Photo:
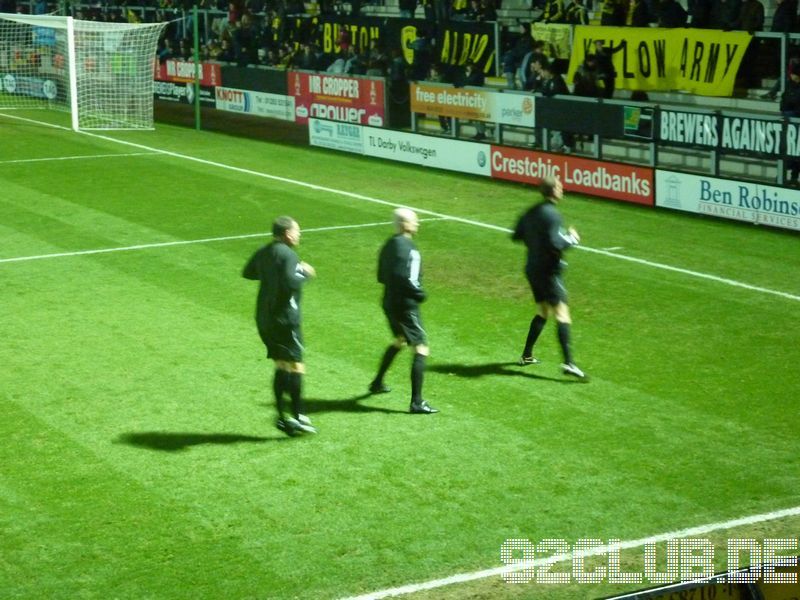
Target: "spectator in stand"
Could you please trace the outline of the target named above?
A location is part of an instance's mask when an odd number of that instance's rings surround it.
[[[160,42],[160,48],[158,52],[158,60],[162,62],[175,57],[175,51],[173,45],[172,39],[169,37],[164,37]]]
[[[294,68],[302,70],[317,71],[317,58],[310,44],[303,44],[301,52],[294,56],[291,63]]]
[[[476,21],[483,22],[492,22],[497,21],[497,12],[493,0],[479,0],[479,15]]]
[[[228,5],[228,24],[232,25],[238,22],[240,18],[241,12],[238,2],[231,1]]]
[[[530,63],[536,56],[546,57],[545,52],[545,43],[541,40],[533,40],[532,43],[531,50],[523,57],[518,70],[518,76],[521,88],[525,89],[526,80],[530,71]]]
[[[777,0],[778,4],[775,12],[773,16],[772,32],[789,33],[794,32],[797,21],[797,0]],[[779,76],[770,90],[761,97],[765,99],[775,100],[781,88],[781,80]],[[795,65],[800,64],[800,60],[795,56],[790,56],[786,73],[787,81],[790,72]],[[770,45],[775,57],[777,49],[777,60],[780,60],[780,54],[781,48],[780,44]],[[771,42],[775,40],[764,40]]]
[[[405,18],[409,19],[413,18],[416,11],[417,5],[417,0],[399,0],[399,14],[400,18]]]
[[[428,78],[434,55],[434,37],[424,26],[417,29],[418,36],[415,40],[407,42],[407,47],[413,51],[413,57],[409,75],[409,78],[414,81],[423,81]]]
[[[469,9],[468,0],[450,0],[450,19],[454,21],[463,21],[467,20],[467,14]]]
[[[566,21],[566,14],[564,6],[564,0],[545,0],[543,11],[537,21],[542,22],[546,24],[551,23],[562,23]]]
[[[351,75],[365,75],[367,70],[366,59],[352,46],[349,51],[349,55],[344,66],[344,73]]]
[[[207,48],[209,59],[215,61],[219,60],[219,56],[221,52],[221,46],[219,40],[214,38],[210,38],[207,44]]]
[[[239,22],[237,27],[232,31],[232,41],[238,67],[244,67],[250,64],[257,63],[258,59],[257,50],[259,44],[258,39],[258,33],[254,25],[252,15],[244,14]]]
[[[524,82],[523,83],[523,89],[532,93],[541,92],[541,88],[543,80],[542,73],[542,69],[545,64],[547,64],[548,60],[544,55],[535,55],[529,63],[529,68]]]
[[[455,82],[455,87],[483,87],[485,83],[485,73],[475,62],[471,61],[466,64],[464,74]],[[476,134],[472,139],[478,141],[486,139],[486,133],[485,135],[486,125],[482,120],[473,122],[476,130]]]
[[[541,92],[544,97],[552,97],[560,95],[569,95],[570,93],[562,75],[557,72],[552,62],[542,66],[542,81]],[[571,153],[574,148],[574,135],[569,132],[560,132],[562,144],[557,150],[564,153]]]
[[[503,73],[507,81],[507,85],[508,89],[516,89],[516,72],[526,54],[532,50],[533,42],[530,31],[530,25],[522,22],[519,27],[519,33],[512,43],[511,47],[503,54],[502,61]]]
[[[223,62],[235,62],[235,54],[230,41],[228,38],[223,38],[221,41],[221,45],[219,53],[217,55],[216,60]]]
[[[449,83],[448,79],[445,74],[447,70],[441,63],[434,63],[431,67],[428,79],[429,81],[437,83]],[[451,129],[451,118],[444,116],[439,116],[438,119],[440,127],[442,133],[450,133]]]
[[[763,4],[758,0],[742,0],[739,14],[732,26],[732,29],[746,31],[752,33],[763,30],[765,12]],[[748,48],[756,46],[753,40]]]
[[[442,25],[446,24],[450,18],[450,0],[433,0],[434,11],[437,24]]]
[[[602,94],[597,78],[597,66],[596,55],[590,54],[586,56],[582,65],[578,67],[573,77],[573,96],[601,98]]]
[[[583,0],[572,0],[566,10],[566,22],[570,24],[579,25],[588,25],[589,21],[588,10]]]
[[[648,27],[652,20],[647,2],[646,0],[629,0],[626,16],[626,25],[634,27]]]
[[[690,17],[690,21],[689,26],[693,28],[706,28],[710,27],[711,18],[712,2],[714,0],[688,0],[688,10]]]
[[[664,28],[677,28],[686,27],[688,14],[684,8],[675,0],[661,0],[658,7],[658,26]]]
[[[193,46],[192,41],[188,38],[182,38],[179,43],[179,58],[185,61],[193,60]]]
[[[602,40],[595,40],[595,49],[597,76],[597,80],[603,92],[602,97],[607,98],[613,98],[615,86],[615,81],[617,74],[612,61],[613,54],[621,50],[624,46],[620,45],[615,48],[605,47]]]
[[[464,20],[474,22],[479,20],[481,13],[481,8],[479,0],[470,0],[466,11],[464,15]]]
[[[742,87],[747,88],[761,88],[758,60],[760,47],[760,39],[753,39],[747,47],[744,53],[737,77]],[[743,0],[739,16],[732,26],[734,30],[742,30],[751,33],[762,30],[764,21],[764,7],[760,0]]]
[[[741,12],[741,0],[712,0],[712,6],[711,17],[709,27],[715,29],[727,31],[733,30]]]
[[[388,57],[382,49],[379,40],[375,39],[370,41],[370,46],[367,58],[367,75],[381,77],[385,76],[388,68]]]
[[[800,64],[793,66],[790,71],[788,80],[780,101],[780,110],[782,115],[787,118],[795,118],[800,117]],[[800,183],[798,179],[800,176],[800,160],[795,158],[787,161],[788,176],[787,185],[796,186]]]
[[[624,26],[626,18],[628,4],[627,0],[602,0],[600,11],[601,13],[600,24],[604,26]]]
[[[785,33],[795,32],[798,18],[798,0],[776,0],[776,6],[772,21],[772,25],[770,31],[774,32]]]

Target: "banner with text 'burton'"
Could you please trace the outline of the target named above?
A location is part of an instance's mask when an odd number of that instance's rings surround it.
[[[644,28],[595,26],[576,26],[568,74],[571,81],[576,70],[583,62],[586,55],[595,52],[595,41],[602,40],[605,46],[613,50],[612,59],[617,74],[615,82],[617,88],[630,90],[659,91],[680,90],[707,96],[732,96],[736,75],[743,56],[752,38],[750,33],[738,31],[724,32],[720,30]]]

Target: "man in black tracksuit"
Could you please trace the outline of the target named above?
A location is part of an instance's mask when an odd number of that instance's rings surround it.
[[[378,270],[378,280],[384,287],[382,306],[395,340],[386,349],[377,374],[369,386],[369,391],[374,394],[390,392],[390,388],[384,384],[383,379],[398,352],[407,344],[414,350],[411,374],[411,395],[410,412],[416,414],[431,414],[439,412],[422,399],[422,388],[426,358],[429,354],[426,334],[421,321],[419,306],[427,297],[421,283],[421,256],[412,239],[418,229],[418,217],[411,209],[399,208],[394,211],[395,235],[387,241],[380,252]]]
[[[275,361],[275,370],[273,386],[278,414],[276,426],[290,436],[300,432],[317,433],[310,420],[303,414],[301,397],[303,376],[305,369],[303,362],[303,344],[300,306],[302,287],[308,279],[315,276],[314,268],[300,260],[293,248],[299,244],[300,227],[291,217],[279,217],[272,225],[273,241],[256,252],[248,262],[243,271],[243,277],[260,282],[256,311],[256,321],[259,334],[267,350],[267,357]],[[285,416],[284,393],[291,398],[293,417]]]
[[[570,227],[566,232],[561,229],[562,218],[556,207],[563,195],[562,182],[555,178],[547,177],[542,180],[541,187],[543,201],[530,208],[519,220],[512,236],[512,240],[525,242],[527,249],[526,275],[539,310],[530,323],[528,335],[519,362],[520,366],[539,363],[532,353],[533,347],[550,315],[554,316],[557,322],[558,336],[564,358],[563,373],[584,379],[586,374],[573,363],[570,346],[570,329],[571,321],[566,292],[561,276],[566,263],[561,258],[565,250],[579,243],[580,238],[576,230]]]

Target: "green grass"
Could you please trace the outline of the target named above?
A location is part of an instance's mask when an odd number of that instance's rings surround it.
[[[0,259],[267,232],[274,216],[290,213],[305,230],[299,252],[319,273],[304,295],[308,405],[320,433],[312,439],[284,439],[273,427],[271,372],[253,324],[255,285],[239,276],[245,262],[266,236],[0,263],[0,304],[3,308],[0,383],[0,598],[334,598],[499,566],[499,546],[509,537],[632,539],[799,505],[797,378],[799,301],[578,250],[571,252],[569,274],[576,361],[593,376],[589,385],[564,380],[552,323],[536,348],[544,363],[523,369],[514,366],[534,307],[522,272],[523,250],[498,231],[449,220],[423,221],[419,237],[430,300],[422,310],[433,348],[424,393],[442,413],[428,418],[407,415],[409,357],[401,354],[389,377],[392,395],[362,398],[388,338],[374,275],[377,250],[392,230],[387,224],[318,232],[315,228],[383,223],[390,219],[390,206],[167,155],[121,156],[144,149],[1,117],[0,171]],[[115,139],[508,228],[537,195],[527,187],[327,152],[161,126],[154,132],[115,133]],[[800,296],[800,250],[797,235],[574,196],[561,207],[590,248],[622,247],[619,253]],[[596,598],[620,586],[511,586],[494,578],[420,594],[421,598]],[[731,536],[797,537],[797,518],[724,533]],[[7,161],[107,154],[120,156],[77,160]]]

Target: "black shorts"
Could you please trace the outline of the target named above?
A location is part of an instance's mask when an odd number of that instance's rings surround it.
[[[554,306],[562,302],[566,304],[568,302],[566,289],[564,285],[559,272],[551,271],[545,272],[530,272],[526,273],[534,298],[535,302],[540,303],[546,303]]]
[[[418,308],[396,308],[384,306],[384,312],[387,318],[392,334],[398,337],[402,336],[410,346],[427,345],[427,336],[423,326]]]
[[[269,324],[259,329],[259,333],[264,344],[267,350],[267,357],[270,359],[291,362],[302,362],[304,348],[302,334],[300,327],[277,324]]]

